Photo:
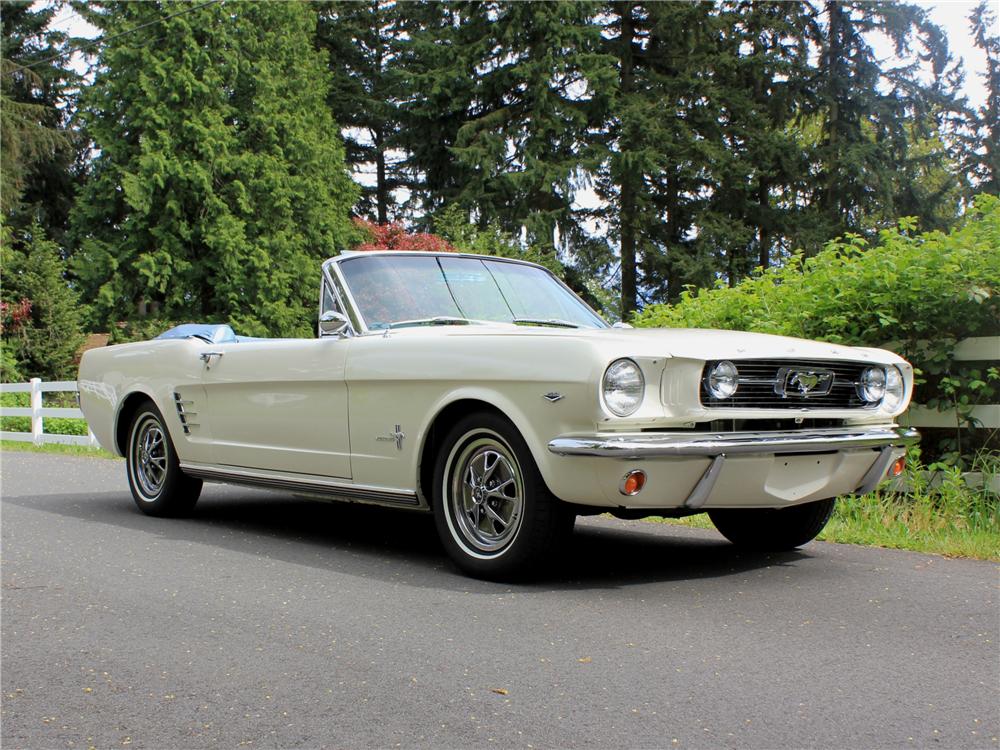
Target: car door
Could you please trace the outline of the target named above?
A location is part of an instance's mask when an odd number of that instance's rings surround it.
[[[280,472],[344,478],[351,478],[347,392],[345,373],[350,340],[330,337],[319,339],[279,339],[242,341],[213,346],[203,354],[203,379],[208,417],[212,438],[212,463],[222,465]]]

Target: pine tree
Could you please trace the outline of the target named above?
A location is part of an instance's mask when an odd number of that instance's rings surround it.
[[[718,98],[720,148],[710,169],[713,175],[711,197],[698,221],[701,228],[696,243],[706,255],[715,258],[714,266],[731,286],[758,268],[767,268],[789,250],[788,241],[800,219],[800,208],[795,199],[795,188],[808,174],[809,162],[792,126],[803,105],[804,82],[810,75],[806,8],[803,4],[752,0],[748,2],[728,2],[718,6],[718,52],[712,61],[712,78]]]
[[[56,243],[47,238],[43,227],[36,222],[26,230],[17,232],[16,242],[5,241],[1,250],[4,273],[2,299],[5,306],[21,308],[21,319],[3,331],[3,344],[5,359],[9,357],[19,378],[37,377],[59,380],[73,377],[76,369],[74,358],[84,339],[81,327],[81,310],[77,293],[67,285],[65,274],[66,268]],[[4,226],[4,240],[9,240],[12,232]]]
[[[497,221],[502,229],[550,252],[569,247],[580,232],[571,209],[580,169],[588,158],[581,148],[587,128],[595,123],[595,101],[602,89],[602,69],[610,72],[599,48],[599,29],[591,22],[596,5],[563,1],[546,3],[480,3],[430,4],[416,11],[410,23],[416,27],[405,47],[403,61],[411,100],[404,107],[403,124],[411,173],[425,176],[424,209],[431,212],[454,203],[475,214],[481,228]]]
[[[0,41],[0,133],[0,209],[12,230],[25,231],[38,219],[50,236],[61,237],[66,224],[74,190],[74,162],[76,155],[73,139],[67,128],[68,111],[71,107],[78,76],[67,68],[63,56],[67,40],[65,34],[48,28],[59,7],[55,5],[34,10],[35,3],[28,0],[4,2],[0,23],[3,32]]]
[[[598,213],[608,226],[611,239],[618,241],[621,267],[622,317],[627,319],[638,306],[639,297],[659,298],[667,294],[679,294],[683,284],[704,276],[704,267],[694,256],[691,230],[703,205],[710,164],[718,152],[716,99],[710,75],[710,61],[714,56],[716,30],[711,3],[640,3],[626,0],[609,3],[602,14],[607,53],[614,56],[618,76],[604,131],[605,160],[597,173],[596,188],[607,207]]]
[[[428,228],[428,218],[446,206],[453,204],[464,187],[474,176],[474,168],[457,160],[453,152],[460,129],[474,116],[477,69],[481,59],[481,40],[486,32],[475,4],[446,2],[414,2],[402,5],[401,32],[404,37],[397,60],[400,128],[397,142],[405,155],[401,170],[405,173],[410,196],[406,206],[418,226]]]
[[[397,211],[392,192],[407,183],[397,163],[399,157],[395,153],[400,141],[399,88],[400,71],[397,62],[403,40],[399,19],[406,6],[384,0],[366,0],[362,2],[340,0],[318,4],[319,22],[317,37],[320,47],[328,51],[332,81],[328,101],[335,120],[345,131],[346,161],[355,170],[374,168],[375,185],[363,186],[358,211],[373,217],[381,224],[387,223]]]
[[[316,12],[304,3],[226,2],[205,4],[112,2],[88,8],[90,18],[104,33],[96,79],[83,98],[82,116],[99,152],[73,213],[73,235],[78,246],[74,266],[85,293],[94,300],[96,319],[104,323],[147,313],[174,319],[223,320],[248,334],[309,335],[319,261],[345,247],[353,232],[347,216],[357,192],[345,173],[343,147],[325,101],[330,82],[324,54],[314,51]]]
[[[967,144],[967,168],[975,181],[978,190],[1000,195],[1000,35],[997,31],[997,18],[983,0],[969,16],[976,46],[986,55],[987,69],[984,75],[987,93],[986,102],[973,117],[974,142]]]
[[[815,154],[818,177],[812,198],[814,230],[806,249],[817,250],[822,241],[849,231],[859,232],[866,228],[865,214],[897,216],[894,172],[908,159],[913,125],[937,124],[944,109],[956,109],[953,93],[943,86],[950,55],[942,31],[928,21],[926,11],[908,3],[827,0],[812,26],[812,39],[820,53],[815,94],[822,123],[822,135]],[[875,54],[868,35],[875,30],[889,37],[898,56],[906,55],[916,46],[921,57],[930,63],[937,82],[928,85],[919,81],[916,64],[891,67],[882,65]],[[932,132],[916,131],[917,137],[928,138]]]

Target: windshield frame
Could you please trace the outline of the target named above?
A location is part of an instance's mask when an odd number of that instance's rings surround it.
[[[345,276],[340,266],[342,262],[368,256],[390,256],[448,258],[464,258],[485,261],[507,263],[534,268],[542,271],[559,285],[602,324],[598,329],[611,327],[604,318],[589,305],[573,290],[550,270],[541,265],[517,259],[469,253],[449,253],[414,251],[349,251],[328,259],[322,265],[323,274],[328,277],[333,289],[337,291],[338,301],[347,308],[346,313],[351,322],[355,335],[382,335],[388,330],[399,330],[390,328],[370,329],[358,304],[355,299]],[[498,321],[482,321],[490,324]]]

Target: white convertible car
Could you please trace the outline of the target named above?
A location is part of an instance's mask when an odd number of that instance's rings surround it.
[[[227,325],[183,325],[153,340],[88,351],[79,365],[80,404],[100,445],[126,458],[127,479],[138,508],[150,515],[178,515],[192,510],[204,480],[253,485],[299,494],[433,512],[443,545],[460,568],[473,576],[504,578],[530,573],[571,530],[576,515],[609,512],[619,517],[682,516],[706,511],[719,530],[734,543],[768,551],[792,548],[813,539],[827,523],[837,495],[869,492],[887,475],[900,471],[905,449],[918,435],[893,423],[910,401],[912,366],[891,352],[765,335],[707,330],[633,329],[608,325],[549,271],[525,262],[457,253],[345,253],[323,263],[317,339],[258,339],[238,337]]]

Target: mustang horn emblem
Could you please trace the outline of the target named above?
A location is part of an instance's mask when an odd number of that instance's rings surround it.
[[[783,368],[779,371],[775,389],[779,395],[786,397],[790,395],[799,396],[805,398],[826,395],[831,391],[835,378],[834,372],[830,370],[798,370],[790,368]]]
[[[397,424],[396,423],[394,432],[390,433],[389,435],[376,437],[376,441],[395,441],[397,449],[401,451],[403,442],[406,436],[401,430],[401,425]]]

